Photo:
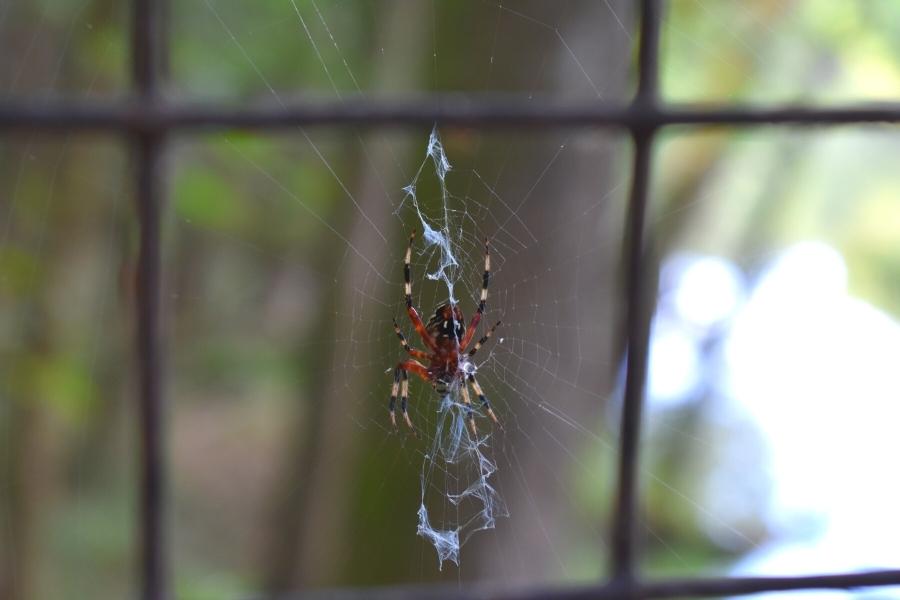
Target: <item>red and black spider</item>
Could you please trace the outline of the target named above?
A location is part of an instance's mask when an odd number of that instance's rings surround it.
[[[423,323],[412,302],[412,294],[410,265],[413,241],[415,236],[414,231],[410,236],[404,261],[405,294],[407,314],[429,352],[410,347],[395,318],[394,329],[403,347],[412,357],[429,361],[428,367],[414,359],[401,362],[395,367],[389,407],[392,426],[396,429],[395,407],[398,391],[401,399],[401,410],[406,424],[415,432],[414,427],[407,411],[408,397],[408,372],[414,373],[433,386],[439,394],[446,394],[454,387],[458,387],[464,403],[468,409],[467,420],[473,435],[477,434],[467,386],[471,386],[490,418],[499,426],[499,422],[475,376],[475,366],[470,360],[500,325],[499,321],[465,354],[466,349],[473,338],[485,308],[490,274],[490,258],[488,240],[485,241],[485,263],[480,301],[476,312],[467,328],[463,326],[465,319],[459,307],[449,302],[438,306],[427,325]]]

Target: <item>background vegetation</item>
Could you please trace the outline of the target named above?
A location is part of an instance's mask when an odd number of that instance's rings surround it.
[[[359,132],[348,128],[258,134],[231,132],[170,139],[165,245],[165,313],[172,564],[178,598],[219,598],[307,586],[484,580],[512,583],[586,580],[602,575],[617,417],[619,257],[628,167],[628,140],[616,131],[509,132],[441,131],[458,178],[450,183],[469,216],[466,273],[478,272],[477,240],[516,210],[517,220],[502,230],[491,308],[509,329],[485,378],[510,428],[494,445],[511,517],[464,546],[462,567],[437,570],[432,548],[414,534],[421,448],[384,428],[389,369],[400,355],[389,321],[399,310],[401,247],[411,219],[401,191],[423,158],[428,131]],[[128,147],[116,138],[83,135],[45,136],[21,133],[0,140],[0,597],[117,599],[134,594],[137,431],[131,342],[136,238]],[[267,105],[298,98],[397,97],[435,91],[508,93],[625,102],[633,86],[634,13],[629,1],[493,2],[196,0],[171,4],[168,98],[175,100]],[[747,295],[775,254],[799,241],[818,240],[837,250],[847,265],[850,294],[896,318],[900,311],[898,138],[895,129],[850,128],[828,131],[688,129],[668,130],[658,148],[651,221],[659,264],[686,254],[721,257],[741,272]],[[662,50],[663,94],[670,101],[833,104],[900,97],[900,7],[894,1],[667,1]],[[758,427],[715,421],[717,395],[701,385],[671,408],[650,408],[645,457],[644,545],[648,571],[690,573],[726,569],[777,538],[762,509],[777,481],[762,477],[745,512],[735,516],[721,494],[710,493],[710,474],[741,439],[739,455],[757,467],[766,461]],[[99,0],[8,0],[0,4],[0,91],[6,100],[107,99],[128,94],[128,4]],[[426,311],[440,293],[425,285],[419,295]],[[728,336],[717,330],[701,340],[713,348]],[[548,414],[547,400],[565,409],[566,422]],[[422,184],[429,207],[434,207],[434,182]],[[425,404],[416,417],[430,423]]]

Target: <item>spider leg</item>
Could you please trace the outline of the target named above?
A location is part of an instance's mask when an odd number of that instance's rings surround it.
[[[483,276],[483,284],[481,292],[480,301],[476,312],[473,316],[471,321],[460,344],[460,350],[464,350],[472,340],[485,308],[486,301],[488,296],[488,288],[490,276],[490,261],[489,240],[485,239],[485,264]]]
[[[499,421],[491,407],[489,402],[485,396],[481,387],[473,374],[468,374],[468,381],[484,408],[489,417],[498,425],[500,425]]]
[[[477,438],[477,431],[474,419],[474,415],[471,406],[471,402],[466,383],[464,382],[460,389],[463,401],[467,409],[466,418],[473,436]]]
[[[405,337],[401,331],[395,318],[393,322],[395,332],[398,337],[403,348],[412,356],[416,358],[427,360],[431,360],[431,355],[428,353],[418,349],[410,347]]]
[[[499,320],[495,325],[491,327],[488,331],[475,345],[468,353],[468,356],[471,357],[476,354],[476,353],[482,346],[492,335],[495,330],[501,323]]]
[[[411,270],[410,266],[413,240],[416,232],[410,234],[409,242],[404,259],[405,296],[407,313],[416,331],[420,336],[427,347],[433,352],[437,352],[437,345],[435,341],[428,332],[418,313],[412,304]]]
[[[430,382],[427,370],[424,365],[414,360],[408,360],[398,364],[394,371],[394,381],[392,385],[389,406],[390,418],[392,426],[396,429],[397,425],[396,422],[395,409],[398,392],[401,400],[401,411],[407,425],[415,432],[415,428],[412,423],[407,411],[408,397],[408,373],[413,372],[427,382]]]

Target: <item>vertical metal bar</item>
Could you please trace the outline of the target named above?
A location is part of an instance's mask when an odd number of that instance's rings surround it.
[[[650,305],[646,300],[648,290],[643,289],[646,281],[643,259],[646,245],[644,227],[651,163],[652,142],[655,131],[654,126],[636,126],[631,131],[634,144],[634,156],[627,222],[625,306],[626,314],[626,375],[620,437],[617,494],[612,529],[612,577],[629,589],[635,580],[637,501],[637,475],[639,459],[640,428],[645,382],[649,339]],[[658,74],[658,42],[660,19],[658,0],[641,0],[638,89],[633,103],[637,106],[647,107],[656,103]]]
[[[140,233],[137,280],[137,349],[139,376],[139,417],[141,452],[140,542],[141,578],[141,595],[146,600],[157,600],[165,597],[164,523],[165,481],[163,442],[164,413],[160,376],[160,210],[159,201],[160,142],[157,135],[140,135],[136,143],[137,173],[137,205]]]
[[[658,66],[659,54],[659,42],[661,19],[660,0],[641,0],[641,11],[638,65],[638,83],[635,103],[656,104],[658,100],[659,70]]]
[[[132,37],[132,75],[135,91],[141,100],[150,101],[157,95],[159,84],[160,65],[163,54],[161,44],[163,4],[162,0],[134,0],[133,6]]]
[[[161,600],[167,597],[165,546],[165,464],[163,447],[164,413],[161,376],[160,335],[161,274],[160,219],[162,198],[161,163],[163,136],[161,131],[146,130],[135,133],[134,146],[136,165],[136,197],[140,236],[137,276],[136,312],[139,395],[140,459],[141,470],[139,542],[140,546],[140,596],[145,600]],[[132,29],[133,77],[136,93],[143,109],[150,107],[158,95],[161,21],[161,2],[154,0],[134,0]]]

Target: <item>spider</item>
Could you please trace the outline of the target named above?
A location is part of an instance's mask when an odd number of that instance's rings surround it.
[[[471,386],[488,416],[499,426],[499,422],[475,376],[475,366],[470,360],[500,325],[500,320],[465,354],[466,349],[472,340],[482,317],[487,299],[490,270],[489,242],[485,239],[485,263],[480,301],[477,310],[468,326],[464,329],[465,319],[459,307],[449,302],[440,304],[426,326],[413,306],[410,265],[413,241],[415,236],[415,231],[410,235],[404,261],[404,271],[406,310],[414,328],[430,352],[410,347],[395,318],[394,329],[404,350],[414,358],[399,363],[394,370],[394,376],[389,406],[391,424],[396,429],[395,405],[399,390],[401,412],[408,427],[415,433],[415,428],[407,412],[408,396],[408,373],[412,372],[433,386],[438,393],[445,394],[457,383],[463,400],[468,410],[466,418],[473,435],[477,434],[471,402],[467,387]],[[429,361],[428,367],[414,359],[420,359]]]

